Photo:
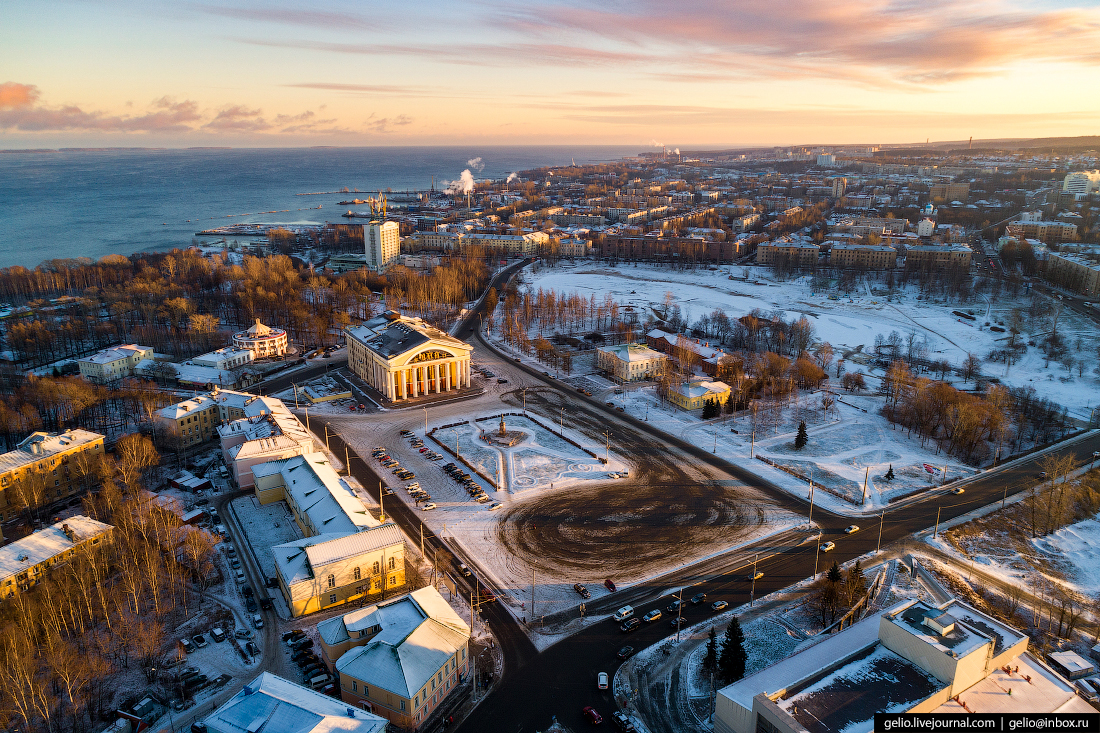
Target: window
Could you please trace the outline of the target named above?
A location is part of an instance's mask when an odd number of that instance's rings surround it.
[[[381,580],[380,578],[376,578],[374,582],[374,586],[375,590],[381,590]]]
[[[396,576],[392,576],[390,579],[390,584],[391,586],[395,586],[398,584],[398,580]]]
[[[373,564],[373,574],[378,574],[380,571],[380,564],[377,560]]]
[[[335,578],[334,574],[329,574],[327,579],[328,587],[332,588],[335,587]]]
[[[435,690],[436,686],[436,680],[433,678],[431,682],[431,686],[433,691]]]
[[[337,602],[337,595],[335,594],[330,594],[329,599],[329,604],[333,604]]]
[[[388,566],[390,570],[394,570],[396,566],[395,559],[396,558],[393,557],[389,558]]]
[[[357,683],[356,681],[352,681],[352,688],[353,692],[357,692]]]
[[[400,708],[403,712],[406,708],[406,703],[403,699],[400,702]]]
[[[354,568],[353,573],[353,580],[357,580],[361,579],[361,571],[359,567],[358,566]]]

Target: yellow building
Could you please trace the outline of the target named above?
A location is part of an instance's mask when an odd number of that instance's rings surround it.
[[[730,393],[730,387],[723,382],[697,378],[686,382],[670,385],[668,396],[669,401],[684,410],[690,410],[701,409],[707,401],[715,401],[719,404],[724,404]]]
[[[664,354],[641,344],[620,344],[601,348],[597,350],[596,368],[606,372],[619,382],[624,382],[655,379],[663,375],[668,357]]]
[[[135,366],[144,359],[154,359],[154,350],[150,347],[146,347],[135,344],[127,344],[103,350],[78,361],[81,377],[90,382],[100,384],[108,384],[133,374]]]
[[[896,267],[897,251],[892,247],[884,245],[837,244],[832,246],[831,251],[830,262],[833,267],[872,270],[879,270],[892,269]]]
[[[0,455],[0,522],[10,519],[22,505],[18,496],[21,491],[37,497],[39,503],[46,504],[74,493],[82,487],[82,471],[73,462],[82,454],[98,460],[104,453],[104,436],[90,431],[76,429],[58,433],[35,432],[19,443],[15,450]]]
[[[417,318],[403,316],[393,311],[387,311],[361,325],[345,329],[348,352],[348,364],[351,371],[366,382],[388,400],[395,402],[430,394],[437,394],[469,387],[471,346]]]
[[[50,568],[69,561],[81,547],[94,547],[105,541],[109,541],[112,526],[82,515],[77,515],[8,544],[0,549],[0,599],[6,599],[25,591],[42,581]]]
[[[393,522],[383,523],[371,515],[363,503],[339,476],[322,453],[308,454],[261,464],[252,467],[256,498],[262,504],[285,500],[304,538],[271,547],[275,561],[278,585],[293,615],[298,616],[354,601],[379,600],[404,588],[406,583],[404,538]]]

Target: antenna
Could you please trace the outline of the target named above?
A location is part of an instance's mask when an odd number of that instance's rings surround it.
[[[972,149],[972,143],[973,139],[972,135],[969,139],[968,149]]]

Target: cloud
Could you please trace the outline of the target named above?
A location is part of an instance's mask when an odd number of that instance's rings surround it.
[[[935,0],[925,3],[855,0],[844,3],[822,3],[817,0],[792,0],[782,3],[759,0],[688,0],[672,4],[658,0],[638,0],[628,4],[524,6],[501,11],[504,25],[525,33],[554,38],[566,33],[574,42],[604,48],[646,48],[652,69],[659,74],[689,74],[704,82],[706,76],[786,77],[793,70],[802,76],[847,77],[884,84],[935,85],[998,73],[1016,62],[1054,61],[1091,65],[1100,64],[1100,8],[1023,8],[995,0],[960,3]]]
[[[315,10],[296,10],[263,5],[243,7],[231,7],[217,6],[200,3],[185,3],[186,6],[207,14],[221,17],[252,22],[262,22],[307,27],[315,27],[329,30],[336,28],[363,30],[383,30],[391,25],[379,20],[377,14],[373,14],[369,19],[357,14]]]
[[[374,120],[370,118],[366,126],[368,130],[372,132],[385,134],[393,132],[392,126],[405,126],[412,123],[412,118],[406,115],[402,114],[392,118],[386,117]]]
[[[302,83],[286,84],[281,86],[292,88],[315,89],[317,90],[341,92],[351,94],[392,96],[416,98],[464,98],[451,94],[443,94],[441,89],[432,87],[376,84],[375,85],[319,82],[306,82]]]
[[[153,101],[145,111],[130,115],[115,115],[84,109],[76,105],[49,106],[40,103],[41,92],[36,85],[7,82],[0,84],[0,129],[34,132],[62,131],[132,133],[194,133],[241,134],[257,133],[288,134],[325,134],[354,132],[348,128],[335,126],[336,119],[318,119],[312,110],[293,115],[280,114],[272,118],[265,117],[262,111],[238,104],[225,106],[215,111],[202,112],[197,102],[190,100],[178,101],[166,96]],[[395,118],[379,121],[387,125],[408,125],[408,118],[402,115]]]

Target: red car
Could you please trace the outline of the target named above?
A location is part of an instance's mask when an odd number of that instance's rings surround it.
[[[593,724],[599,724],[603,722],[602,716],[591,706],[586,706],[582,711],[583,715]]]
[[[604,582],[605,587],[612,592],[616,592],[616,586],[614,582],[610,579],[606,579]]]

